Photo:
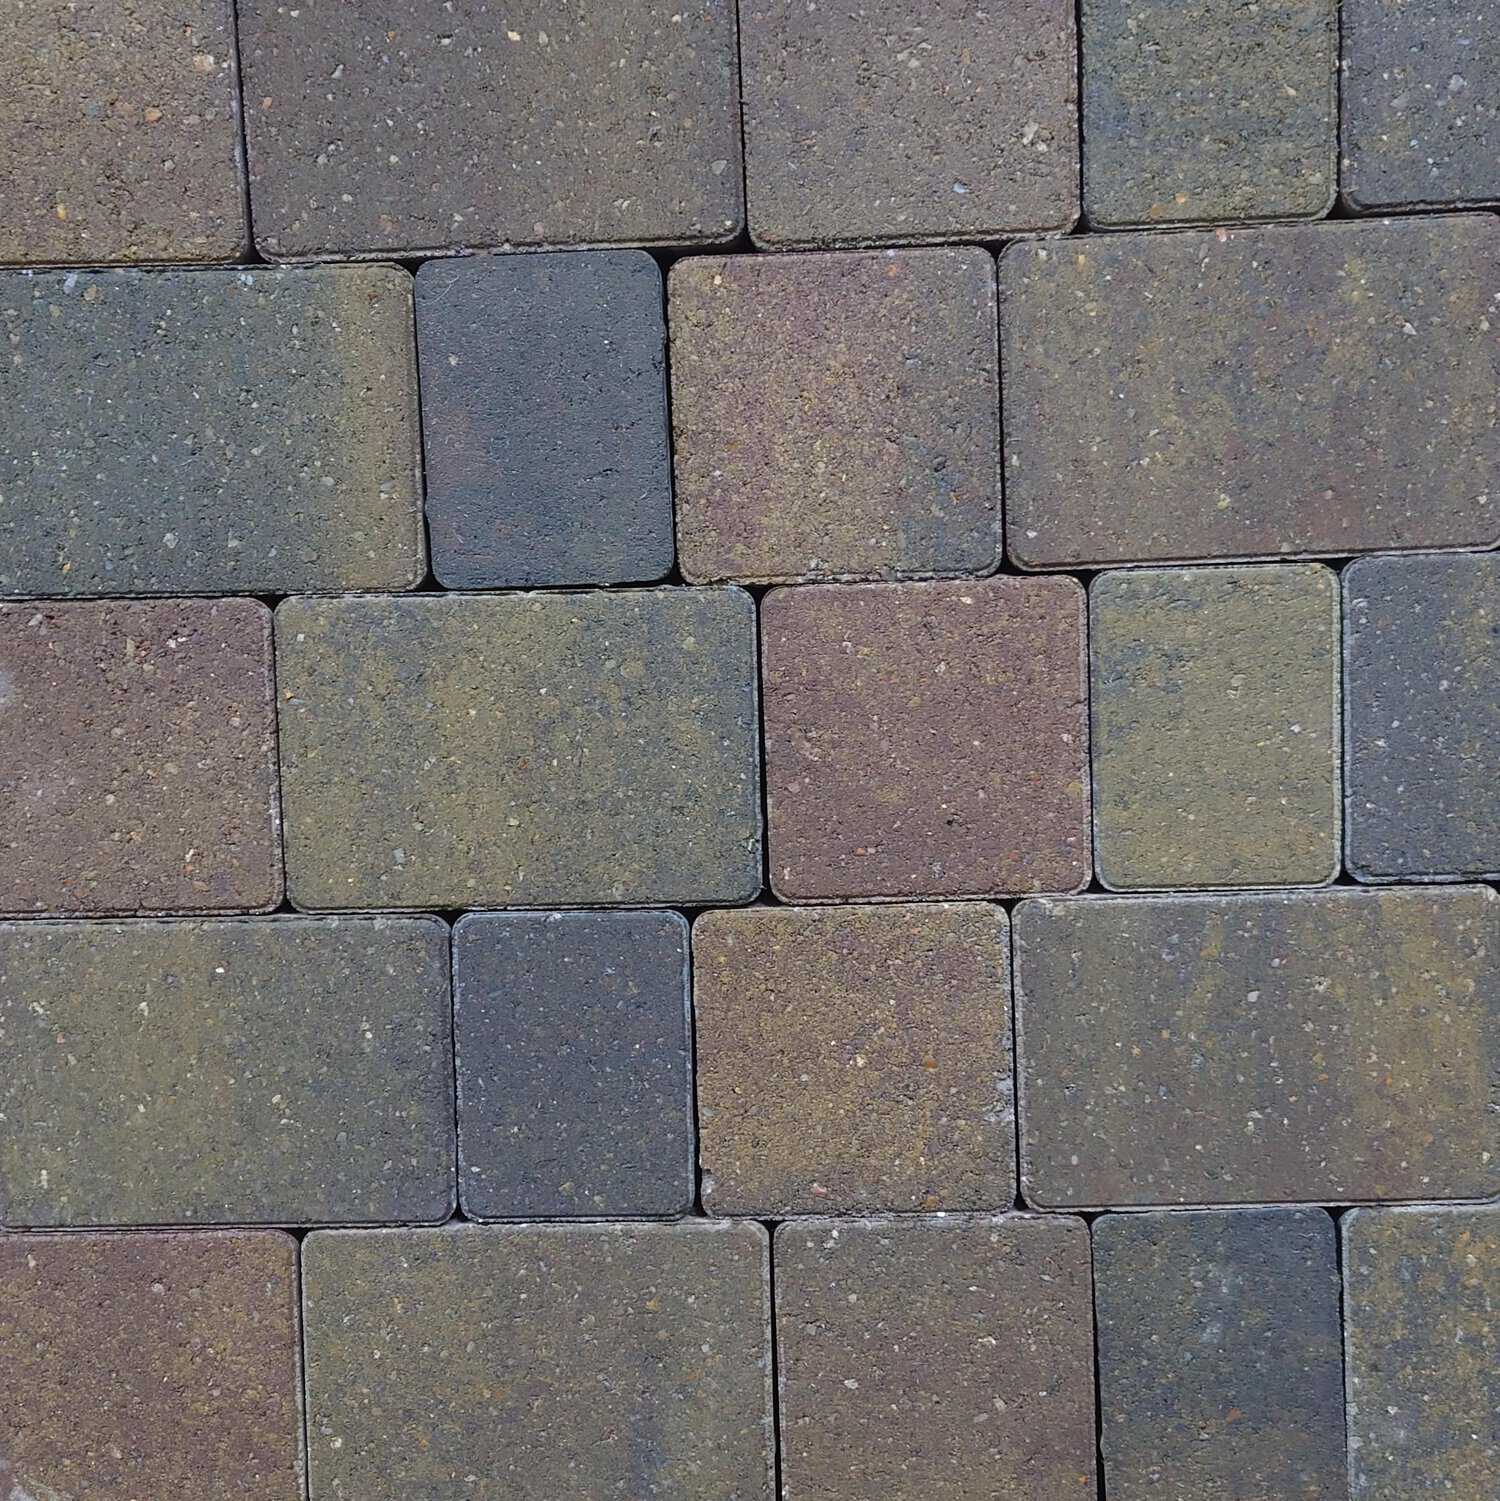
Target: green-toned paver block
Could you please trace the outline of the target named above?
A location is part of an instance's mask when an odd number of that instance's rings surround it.
[[[1500,505],[1491,496],[1500,450],[1495,391],[1500,379],[1500,343],[1492,329],[1500,227],[1489,215],[1098,237],[1085,244],[1013,246],[1000,259],[1000,294],[1005,406],[1007,535],[1010,554],[1021,567],[1354,553],[1388,549],[1490,545],[1500,539]]]
[[[0,604],[0,911],[10,915],[268,910],[282,899],[282,878],[270,611],[256,600],[241,599]]]
[[[668,279],[679,559],[685,577],[700,581],[972,574],[993,571],[1000,548],[1000,442],[994,268],[987,252],[965,248],[804,256],[696,258],[678,262]]]
[[[1037,1208],[1476,1199],[1500,1193],[1500,1119],[1492,1109],[1494,1072],[1500,1064],[1500,899],[1488,886],[1397,891],[1344,888],[1295,893],[1027,901],[1014,914],[1022,1192]]]
[[[319,1232],[303,1244],[311,1495],[315,1500],[556,1501],[560,1498],[655,1497],[667,1501],[773,1501],[768,1242],[761,1227],[688,1221],[672,1225],[455,1226],[425,1231]]]
[[[779,1217],[799,1213],[1008,1209],[1015,1196],[1014,1121],[1009,993],[1008,919],[1000,907],[977,903],[789,908],[759,907],[702,914],[693,925],[694,999],[702,1196],[708,1212]]]
[[[1312,1208],[1105,1215],[1092,1225],[1105,1490],[1111,1501],[1193,1501],[1203,1498],[1273,1498],[1277,1501],[1342,1501],[1345,1491],[1343,1375],[1340,1342],[1339,1284],[1334,1221],[1324,1209]]]
[[[291,1225],[442,1220],[454,1204],[454,1120],[448,929],[438,918],[327,919],[276,917],[208,922],[76,922],[0,924],[0,1222],[29,1227],[243,1224]]]
[[[228,1501],[301,1501],[304,1491],[296,1242],[278,1231],[0,1236],[0,1365],[6,1389],[0,1413],[0,1492],[10,1501],[118,1501],[189,1497]]]
[[[0,376],[0,595],[47,596],[411,588],[425,573],[411,276],[395,266],[272,271],[254,268],[153,273],[129,271],[0,275],[0,327],[7,345]]]
[[[780,1434],[784,1493],[801,1501],[870,1501],[871,1497],[914,1498],[942,1495],[957,1501],[1058,1501],[1097,1495],[1090,1252],[1087,1227],[1079,1218],[1006,1215],[789,1221],[776,1229],[775,1245]]]
[[[773,591],[762,603],[769,836],[772,886],[786,900],[994,895],[1079,889],[1088,879],[1090,866],[1084,595],[1075,580],[1000,578],[977,581],[811,587]]]
[[[1091,736],[1097,869],[1101,882],[1116,889],[1317,884],[1333,879],[1341,843],[1338,577],[1319,563],[1243,567],[1115,571],[1099,576],[1090,587]]]
[[[1500,1205],[1484,1207],[1420,1207],[1354,1211],[1343,1219],[1350,1493],[1354,1501],[1410,1501],[1421,1496],[1441,1496],[1452,1501],[1490,1501],[1500,1490]]]
[[[1000,13],[956,3],[916,7],[894,0],[831,9],[796,0],[743,0],[739,7],[750,228],[757,243],[772,246],[994,239],[1006,233],[1066,230],[1078,215],[1077,65],[1074,8],[1062,0],[1011,0]]]
[[[287,600],[276,614],[289,893],[302,908],[373,908],[700,904],[750,900],[760,888],[759,752],[753,603],[743,591],[672,589],[622,592]]]

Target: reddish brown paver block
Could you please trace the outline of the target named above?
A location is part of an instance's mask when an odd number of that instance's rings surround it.
[[[1079,889],[1089,878],[1090,860],[1083,590],[1073,579],[1001,577],[987,580],[781,589],[761,602],[771,882],[785,900],[979,896]]]
[[[799,1213],[972,1210],[1010,1208],[1015,1194],[1013,1081],[1010,1028],[1008,919],[1000,907],[977,903],[787,908],[758,907],[702,914],[693,928],[693,991],[697,1056],[700,1185],[707,1212],[775,1217]]]

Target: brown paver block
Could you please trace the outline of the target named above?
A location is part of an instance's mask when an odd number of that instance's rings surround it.
[[[304,1492],[296,1242],[278,1231],[244,1233],[16,1235],[0,1236],[0,1369],[5,1373],[0,1484],[8,1501],[128,1501],[187,1496],[224,1501],[299,1501]]]
[[[276,611],[276,636],[289,894],[303,908],[338,908],[705,904],[751,900],[761,882],[758,721],[753,602],[739,589],[671,589],[620,592],[293,599]]]
[[[1015,1138],[1010,1020],[1008,920],[1002,908],[977,903],[746,909],[705,913],[694,923],[694,998],[702,1197],[707,1212],[775,1217],[798,1213],[997,1209],[1010,1207],[1015,1197]]]
[[[269,910],[281,900],[282,878],[270,611],[257,601],[241,599],[0,604],[0,848],[6,856],[0,910],[8,915]]]
[[[1090,1255],[1087,1228],[1079,1218],[1009,1216],[789,1221],[775,1230],[776,1308],[784,1494],[802,1501],[866,1501],[872,1497],[946,1496],[955,1501],[1048,1501],[1097,1495]]]
[[[1500,1193],[1500,1120],[1491,1109],[1493,1073],[1500,1060],[1500,899],[1488,886],[1415,890],[1334,889],[1292,893],[1028,901],[1014,916],[1016,1011],[1023,1195],[1038,1208],[1478,1198]]]
[[[1340,741],[1339,585],[1336,575],[1319,563],[1243,567],[1113,571],[1097,577],[1090,587],[1091,741],[1097,869],[1101,882],[1116,889],[1314,884],[1330,881],[1338,871],[1341,826]]]
[[[943,575],[992,572],[1000,547],[1000,444],[994,270],[987,252],[968,249],[687,259],[672,268],[669,289],[679,562],[685,576],[696,581]]]
[[[1384,549],[1490,545],[1500,539],[1500,506],[1490,496],[1500,450],[1496,392],[1500,382],[1500,342],[1492,330],[1499,226],[1491,216],[1472,215],[1160,235],[1117,235],[1068,246],[1018,245],[1000,258],[1000,296],[1005,395],[1007,537],[1012,558],[1030,569],[1121,562],[1348,554]]]
[[[454,1204],[454,1105],[447,924],[436,918],[324,919],[278,917],[207,922],[0,923],[0,1212],[0,1224],[33,1227],[241,1224],[295,1225],[444,1219]]]
[[[856,897],[978,896],[1078,889],[1089,879],[1090,859],[1083,590],[1072,578],[998,579],[890,585],[821,586],[773,591],[761,602],[771,883],[787,901]]]
[[[562,1497],[657,1497],[664,1501],[773,1501],[768,1241],[761,1227],[688,1221],[672,1225],[529,1225],[313,1234],[303,1247],[311,1495],[365,1501],[553,1501]]]

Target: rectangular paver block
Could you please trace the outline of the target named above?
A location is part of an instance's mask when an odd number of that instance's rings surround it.
[[[759,749],[753,603],[742,590],[674,590],[289,600],[276,611],[276,634],[289,892],[299,907],[334,908],[704,904],[750,900],[760,887]]]
[[[208,922],[0,924],[0,1198],[0,1224],[35,1227],[230,1224],[311,1224],[442,1220],[454,1203],[454,1112],[447,926],[438,918],[324,919],[277,917]]]
[[[1022,1192],[1035,1207],[1478,1199],[1500,1192],[1500,1123],[1491,1107],[1493,1074],[1500,1060],[1500,900],[1488,886],[1439,890],[1332,890],[1295,893],[1029,901],[1014,915]]]
[[[576,1225],[458,1226],[426,1231],[319,1232],[303,1248],[311,1495],[366,1501],[554,1501],[563,1497],[657,1497],[664,1501],[773,1501],[768,1242],[760,1226],[688,1222],[668,1226]]]
[[[1000,259],[1000,295],[1005,407],[1007,531],[1011,556],[1023,567],[1360,553],[1383,549],[1493,545],[1500,536],[1500,506],[1490,496],[1500,451],[1496,396],[1500,350],[1492,329],[1500,224],[1474,215],[1095,238],[1085,244],[1013,246]]]
[[[1003,908],[977,903],[746,909],[705,913],[694,922],[694,986],[702,1195],[707,1212],[773,1217],[801,1213],[1001,1209],[1015,1202],[1015,1172],[1008,924]]]

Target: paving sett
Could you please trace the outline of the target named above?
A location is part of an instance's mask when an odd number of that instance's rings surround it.
[[[0,923],[0,1051],[8,1061],[0,1080],[0,1225],[31,1227],[250,1224],[296,1225],[444,1219],[454,1204],[454,1122],[447,926],[438,918],[320,919],[279,917],[205,922]]]
[[[1489,496],[1500,453],[1496,392],[1500,379],[1500,345],[1492,331],[1499,227],[1492,216],[1465,216],[1100,237],[1073,245],[1016,245],[999,260],[1008,545],[1013,561],[1025,568],[1352,553],[1445,546],[1489,546],[1500,540],[1500,511]]]
[[[1010,1026],[1008,920],[1002,908],[979,903],[746,909],[704,913],[694,923],[693,942],[701,1186],[707,1212],[777,1217],[787,1214],[1008,1209],[1015,1198],[1015,1127]]]
[[[1500,1194],[1500,1120],[1493,1110],[1493,1073],[1500,1059],[1500,900],[1489,886],[1411,890],[1342,888],[1294,893],[1027,901],[1014,914],[1022,1193],[1035,1208],[1068,1209],[1115,1206],[1474,1199]]]
[[[762,1227],[697,1222],[662,1225],[453,1226],[431,1231],[318,1232],[303,1244],[311,1495],[365,1501],[557,1501],[562,1498],[658,1496],[663,1501],[773,1501],[769,1245]]]

